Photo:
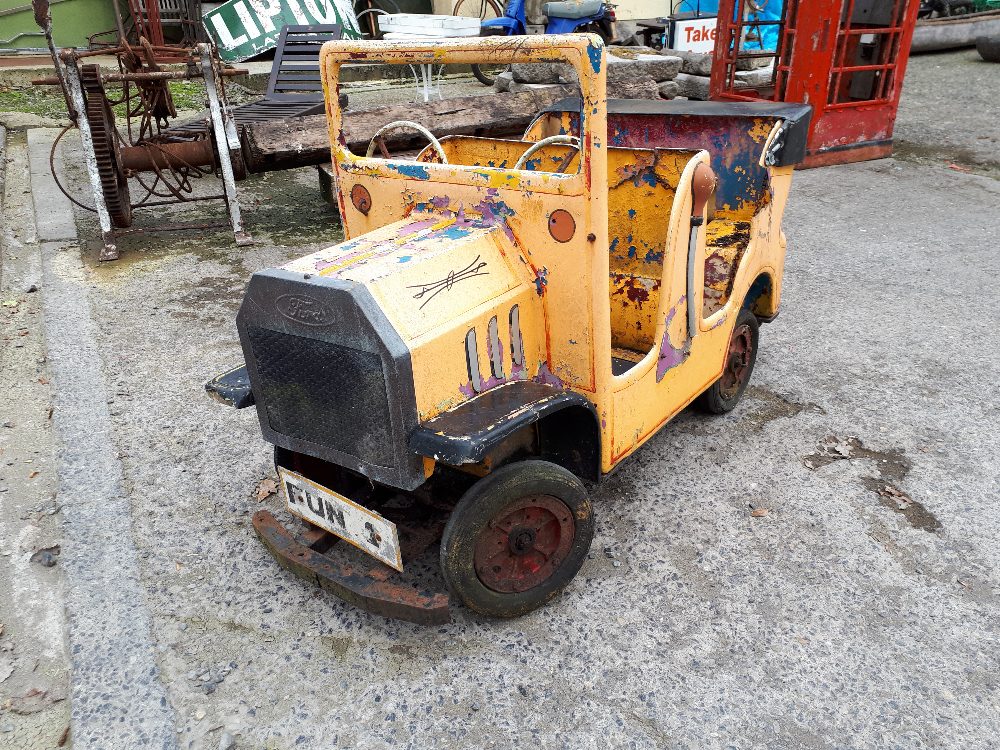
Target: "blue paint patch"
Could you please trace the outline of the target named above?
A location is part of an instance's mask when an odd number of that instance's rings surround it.
[[[612,239],[614,240],[610,243],[609,250],[610,253],[614,253],[619,243],[619,238],[615,237],[617,238]]]
[[[353,250],[365,243],[366,241],[365,237],[361,237],[341,244],[338,249],[343,252]]]
[[[600,72],[602,60],[603,47],[590,44],[588,44],[587,52],[594,72],[596,73]]]
[[[663,252],[657,252],[649,248],[644,258],[645,262],[650,263],[662,263],[663,259]]]
[[[634,219],[636,215],[636,213],[635,209],[630,208],[628,211],[628,215],[630,219]]]
[[[456,240],[468,236],[472,230],[464,227],[455,226],[451,226],[439,232],[437,237],[442,237],[451,240]]]
[[[535,279],[536,291],[539,297],[543,295],[547,286],[548,280],[547,282],[548,271],[547,267],[543,267],[543,268],[536,270],[536,275]]]
[[[416,164],[399,164],[391,163],[386,165],[392,170],[404,176],[416,179],[427,180],[430,176],[426,167]]]
[[[541,157],[533,159],[530,159],[525,162],[523,168],[528,171],[538,171],[541,165]]]
[[[628,250],[628,254],[627,252],[629,258],[635,258],[637,255],[637,248],[633,245],[631,245]]]
[[[405,263],[411,260],[413,256],[407,255],[403,256],[398,257],[398,262],[401,263]]]

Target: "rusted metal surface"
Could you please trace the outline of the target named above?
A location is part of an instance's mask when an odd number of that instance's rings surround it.
[[[102,72],[101,77],[103,83],[139,82],[179,80],[189,80],[192,76],[184,71],[157,71],[153,72],[119,73]],[[249,75],[248,69],[242,68],[224,68],[218,74],[223,77],[235,77]],[[57,76],[48,76],[31,80],[32,85],[56,85],[60,83]],[[110,54],[112,50],[107,50],[102,54]],[[83,58],[84,54],[77,57]]]
[[[890,155],[893,129],[920,0],[890,0],[875,4],[862,0],[818,0],[814,2],[786,2],[781,18],[773,21],[753,21],[753,0],[721,0],[711,84],[712,100],[801,102],[811,104],[815,110],[810,128],[805,167],[857,161]],[[745,61],[752,58],[770,60],[774,73],[767,79],[751,85],[740,78]],[[751,49],[744,41],[749,33],[761,26],[777,27],[777,44],[774,50]]]
[[[549,495],[533,495],[524,498],[506,509],[502,517],[493,519],[477,540],[474,553],[474,567],[479,578],[488,588],[501,593],[518,593],[526,591],[545,581],[568,556],[575,533],[574,515],[560,499]]]
[[[366,561],[367,565],[336,561],[316,549],[320,545],[330,548],[335,537],[325,533],[312,532],[301,542],[267,510],[257,511],[253,518],[254,528],[259,537],[283,567],[315,583],[340,598],[368,612],[385,617],[405,620],[420,624],[444,624],[450,621],[449,598],[445,593],[419,590],[393,580],[397,572],[373,558]],[[403,551],[410,554],[423,543],[425,547],[434,541],[430,532],[424,532],[409,549],[404,545]]]
[[[157,169],[172,169],[193,166],[212,166],[215,162],[214,148],[211,139],[194,140],[175,143],[150,143],[125,148],[121,150],[121,162],[125,169],[133,171],[153,171]]]
[[[197,45],[201,55],[200,64],[208,98],[211,124],[221,175],[224,187],[225,201],[237,246],[250,244],[252,239],[245,229],[236,187],[236,170],[233,163],[240,163],[239,171],[242,172],[242,158],[238,133],[231,112],[225,102],[224,88],[220,77],[221,65],[215,58],[215,51],[208,43]]]
[[[113,114],[102,84],[99,65],[89,64],[81,67],[81,81],[86,97],[86,115],[90,124],[93,149],[103,197],[109,214],[115,227],[124,228],[131,225],[132,219],[128,182],[121,157]]]
[[[754,361],[753,342],[753,334],[747,324],[741,324],[735,328],[731,337],[724,371],[720,383],[720,393],[724,399],[730,399],[736,396],[746,384],[750,374],[750,365]]]
[[[207,43],[185,54],[186,71],[167,72],[160,69],[154,46],[142,38],[136,48],[125,43],[102,52],[117,55],[120,73],[103,73],[98,65],[83,63],[92,53],[52,49],[58,76],[39,80],[39,85],[62,84],[68,96],[68,108],[74,125],[80,130],[93,196],[93,206],[84,204],[60,184],[53,168],[57,184],[74,204],[97,213],[104,242],[101,260],[112,260],[118,257],[115,233],[143,231],[132,228],[133,211],[138,208],[159,206],[167,203],[219,199],[224,201],[237,244],[245,244],[251,240],[243,228],[235,182],[246,177],[238,137],[221,84],[224,72]],[[177,114],[166,82],[173,79],[188,79],[204,77],[211,114],[201,126],[178,133],[168,133],[169,120]],[[192,179],[217,174],[223,179],[224,191],[222,195],[194,195]],[[113,108],[119,104],[125,109],[125,128],[118,129]],[[189,228],[191,224],[158,225],[152,231]],[[67,128],[55,141],[50,165],[54,163],[54,152]],[[107,83],[118,87],[109,92]]]

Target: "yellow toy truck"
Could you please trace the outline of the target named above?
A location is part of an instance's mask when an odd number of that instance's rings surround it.
[[[232,406],[256,406],[264,438],[272,444],[288,513],[308,523],[287,525],[266,509],[253,517],[256,531],[282,564],[374,613],[430,623],[447,621],[452,597],[486,616],[523,615],[553,598],[578,573],[591,545],[595,517],[585,482],[598,482],[694,400],[711,413],[729,412],[738,403],[754,367],[760,323],[778,314],[785,250],[781,221],[795,163],[803,157],[810,109],[799,104],[607,101],[605,50],[597,36],[563,35],[425,43],[339,41],[324,45],[321,62],[340,211],[347,241],[252,276],[236,321],[246,364],[207,383],[208,392]],[[581,94],[542,111],[520,139],[451,136],[439,138],[412,121],[385,123],[363,156],[346,148],[337,93],[340,67],[357,62],[398,64],[485,63],[563,63],[574,70]],[[402,572],[440,539],[439,568],[448,592],[404,579]],[[414,159],[389,154],[384,134],[399,128],[416,129],[429,143]],[[332,551],[339,538],[359,549],[338,562]]]

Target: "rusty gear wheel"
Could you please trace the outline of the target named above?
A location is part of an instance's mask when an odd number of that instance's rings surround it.
[[[132,225],[132,215],[127,178],[122,166],[113,112],[107,100],[98,65],[83,65],[81,69],[81,83],[85,93],[87,118],[89,123],[103,196],[113,225],[117,228],[126,228]]]

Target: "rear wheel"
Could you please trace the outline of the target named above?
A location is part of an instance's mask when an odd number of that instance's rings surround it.
[[[471,17],[478,16],[481,21],[488,20],[502,16],[504,11],[501,5],[495,0],[458,0],[453,9],[452,15],[457,16],[465,15]]]
[[[522,615],[541,606],[556,596],[578,572],[590,547],[594,530],[591,503],[582,482],[566,469],[546,461],[528,460],[502,467],[474,484],[462,497],[449,518],[441,541],[441,569],[451,592],[473,610],[489,616],[510,617]]]
[[[474,76],[482,83],[487,86],[493,86],[496,81],[497,76],[508,70],[510,66],[505,64],[472,64],[471,69]]]
[[[578,31],[585,33],[593,33],[599,35],[606,44],[610,44],[613,40],[613,30],[612,23],[606,19],[602,19],[589,24]]]
[[[729,412],[738,404],[749,381],[754,367],[759,340],[759,325],[756,317],[750,310],[742,309],[730,338],[723,375],[699,397],[698,405],[709,413],[718,414]]]

